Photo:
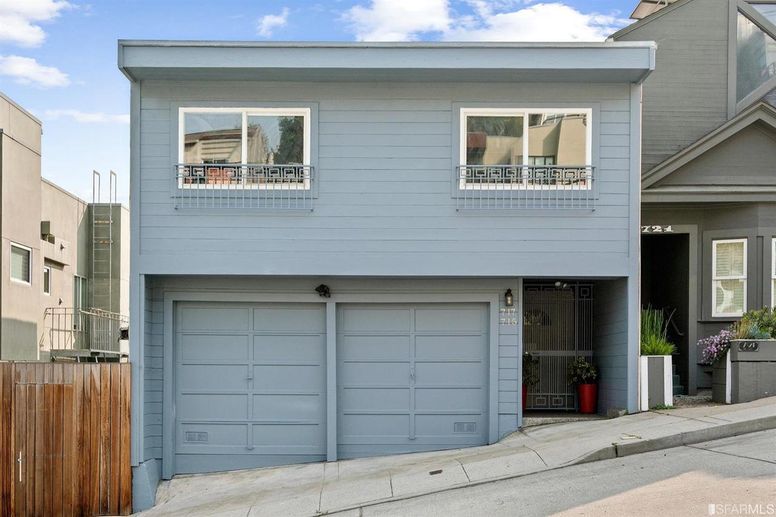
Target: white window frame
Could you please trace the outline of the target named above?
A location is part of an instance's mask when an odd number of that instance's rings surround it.
[[[11,282],[23,285],[30,286],[32,285],[32,277],[33,255],[32,247],[31,248],[11,241],[9,249],[9,276]],[[27,275],[28,281],[21,280],[13,277],[11,269],[10,270],[13,258],[13,247],[28,252],[29,256]]]
[[[772,260],[771,279],[771,307],[776,309],[776,237],[772,238],[771,256]]]
[[[44,264],[43,268],[42,287],[44,295],[51,295],[52,270],[51,266],[45,266]]]
[[[718,239],[712,240],[712,277],[711,281],[712,297],[712,317],[740,317],[747,311],[748,281],[748,238],[737,238],[735,239]],[[717,276],[716,271],[717,244],[730,244],[733,243],[743,243],[743,276]],[[741,312],[721,313],[716,312],[717,302],[716,290],[715,282],[724,280],[743,280],[743,307]]]
[[[178,164],[184,165],[185,145],[185,115],[189,113],[225,113],[240,114],[242,119],[241,135],[241,164],[232,164],[236,167],[243,165],[252,165],[247,163],[247,121],[249,116],[303,116],[303,136],[304,140],[303,153],[303,165],[310,166],[311,154],[311,109],[306,107],[257,107],[251,108],[229,107],[180,107],[179,112],[178,135]],[[251,189],[270,190],[274,189],[293,190],[310,190],[310,178],[306,178],[303,184],[294,185],[290,184],[278,185],[267,184],[261,185],[242,184],[239,189]],[[186,184],[179,178],[178,188],[193,189],[206,188],[211,190],[221,188],[235,188],[233,187],[220,187],[216,184],[212,185]]]
[[[587,119],[586,134],[586,164],[574,164],[580,166],[590,166],[592,162],[592,108],[466,108],[460,108],[459,121],[459,162],[460,166],[466,166],[467,152],[467,118],[471,116],[504,116],[523,117],[523,146],[522,153],[524,164],[516,167],[528,166],[529,150],[528,136],[529,132],[530,115],[541,114],[560,114],[564,115],[585,114]],[[592,182],[588,181],[584,187],[576,186],[565,186],[561,187],[544,185],[535,185],[526,183],[506,185],[486,184],[487,185],[467,183],[465,177],[459,177],[459,190],[549,190],[592,190]],[[561,165],[554,165],[551,167],[564,167]]]

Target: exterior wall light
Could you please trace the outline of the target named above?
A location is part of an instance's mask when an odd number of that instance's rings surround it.
[[[320,296],[326,298],[330,298],[331,296],[330,288],[326,285],[324,284],[320,284],[319,286],[315,288],[315,290],[319,295]]]
[[[511,289],[507,289],[506,294],[505,292],[504,298],[505,306],[508,307],[513,307],[514,305],[514,297]]]

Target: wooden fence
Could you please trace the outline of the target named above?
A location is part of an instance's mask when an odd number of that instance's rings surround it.
[[[130,420],[130,365],[126,363],[34,363],[0,362],[0,489],[0,515],[128,515],[131,511]]]

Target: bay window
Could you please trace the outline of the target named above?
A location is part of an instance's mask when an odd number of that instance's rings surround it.
[[[747,285],[747,239],[742,239],[712,240],[712,317],[739,317],[746,311]]]

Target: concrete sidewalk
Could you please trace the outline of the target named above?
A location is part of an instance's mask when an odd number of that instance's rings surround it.
[[[435,452],[261,469],[228,473],[180,477],[164,483],[157,494],[157,505],[143,515],[287,515],[310,516],[343,511],[357,516],[361,507],[505,479],[585,462],[623,456],[776,428],[776,397],[744,404],[692,408],[641,413],[613,419],[540,426],[517,432],[490,446]]]

